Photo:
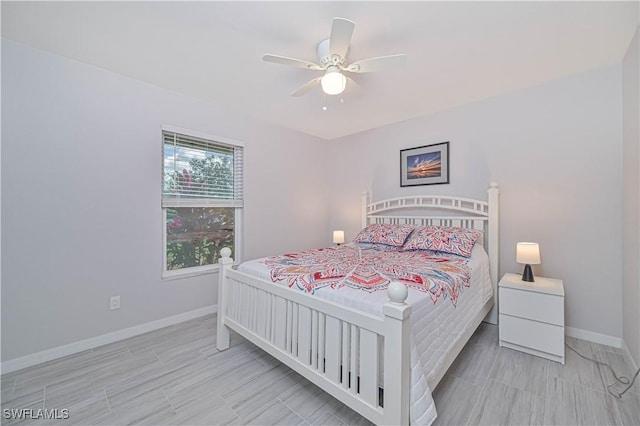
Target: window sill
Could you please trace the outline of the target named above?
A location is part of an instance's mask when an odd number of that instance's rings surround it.
[[[182,272],[180,271],[168,271],[163,272],[161,277],[161,281],[170,281],[177,280],[199,276],[206,275],[210,275],[217,274],[220,268],[218,264],[217,264],[201,269],[194,269]],[[234,262],[232,266],[234,269],[237,267],[238,263]]]
[[[161,277],[162,281],[169,281],[182,279],[205,275],[217,274],[219,270],[219,266],[216,265],[212,267],[204,269],[184,271],[184,272],[179,271],[175,271],[163,272]]]

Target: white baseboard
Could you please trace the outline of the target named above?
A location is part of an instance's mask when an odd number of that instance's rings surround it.
[[[152,331],[203,316],[217,312],[217,305],[212,305],[202,308],[164,318],[147,323],[108,333],[54,348],[5,361],[0,364],[0,370],[2,374],[12,372],[42,363],[91,349]]]
[[[611,336],[598,333],[577,328],[569,327],[565,327],[565,334],[568,336],[583,340],[601,344],[617,348],[622,348],[622,339],[618,337]]]

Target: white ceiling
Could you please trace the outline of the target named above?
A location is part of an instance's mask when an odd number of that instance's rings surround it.
[[[208,100],[253,117],[325,139],[332,139],[504,93],[621,61],[638,25],[638,2],[202,2],[1,2],[2,33],[4,37],[181,93]],[[354,60],[406,52],[409,64],[402,69],[352,76],[361,87],[348,87],[342,96],[326,96],[318,89],[296,99],[288,96],[293,90],[321,73],[264,62],[260,59],[265,52],[317,62],[315,45],[329,35],[332,17],[352,19],[356,24],[348,60]]]

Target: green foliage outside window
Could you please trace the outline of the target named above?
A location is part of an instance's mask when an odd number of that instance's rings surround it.
[[[208,265],[217,263],[220,250],[224,247],[230,247],[234,253],[234,228],[235,207],[167,207],[166,211],[167,243],[166,249],[167,270],[173,270]],[[234,193],[233,157],[227,153],[189,160],[189,165],[180,172],[176,171],[171,174],[165,174],[165,187],[178,198],[233,199]],[[177,147],[183,150],[188,148]]]
[[[167,208],[167,269],[170,270],[201,266],[217,263],[220,250],[224,247],[230,247],[233,251],[234,243],[234,208],[226,207],[211,208],[207,207],[180,207],[178,208]]]

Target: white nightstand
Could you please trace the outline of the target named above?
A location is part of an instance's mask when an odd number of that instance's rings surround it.
[[[564,299],[564,289],[562,280],[539,277],[535,277],[534,283],[522,281],[519,274],[506,273],[499,283],[499,345],[549,359],[565,364]]]

